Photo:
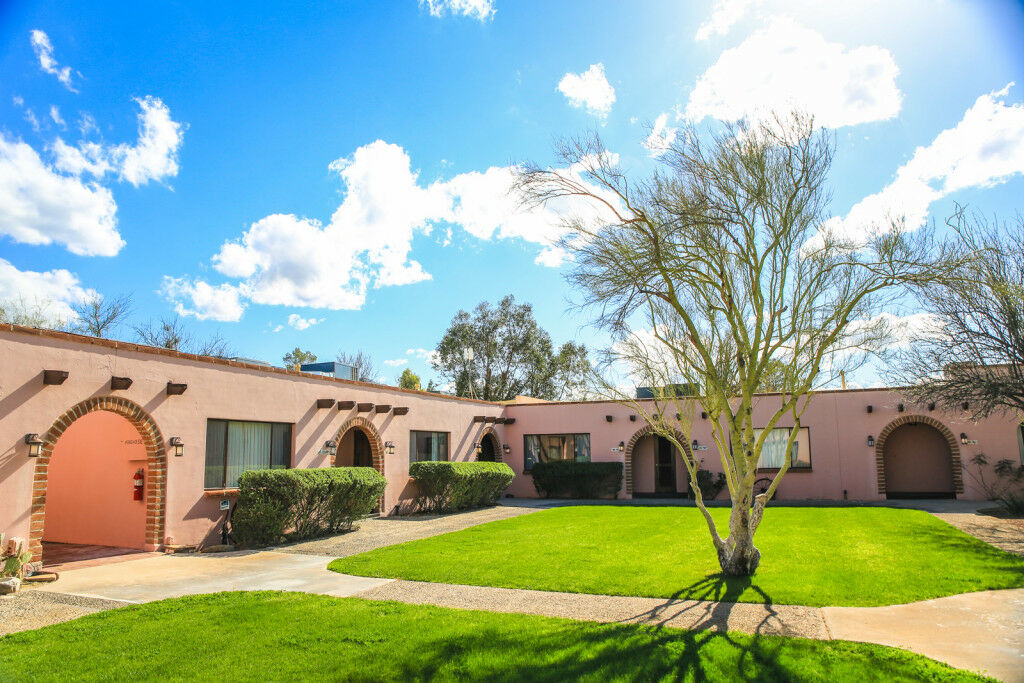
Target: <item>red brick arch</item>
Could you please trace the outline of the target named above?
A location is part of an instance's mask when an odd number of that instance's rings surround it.
[[[346,421],[336,433],[333,440],[339,449],[344,436],[353,429],[358,429],[366,435],[370,443],[373,466],[381,475],[385,477],[384,460],[384,448],[382,439],[378,431],[371,421],[365,418],[357,416]],[[337,447],[331,459],[331,466],[336,467]],[[382,495],[378,505],[379,511],[383,513],[384,500]]]
[[[496,430],[491,426],[487,426],[482,433],[480,437],[480,443],[486,438],[493,438],[495,456],[495,462],[503,462],[502,442]]]
[[[42,559],[42,541],[44,533],[48,469],[55,445],[60,437],[74,421],[89,413],[102,410],[117,414],[128,420],[139,432],[147,453],[146,510],[145,545],[154,550],[164,542],[167,463],[163,437],[153,418],[143,408],[126,398],[112,397],[94,397],[78,403],[59,417],[42,437],[43,443],[40,454],[35,464],[29,544],[29,548],[35,560]]]
[[[911,423],[921,423],[931,426],[941,433],[949,444],[953,476],[954,489],[957,494],[963,494],[964,490],[960,455],[959,442],[955,435],[941,422],[931,417],[922,415],[906,415],[895,419],[883,428],[875,442],[875,452],[878,493],[883,496],[886,492],[886,482],[884,462],[884,449],[887,439],[896,428]]]
[[[626,495],[633,496],[633,454],[636,444],[643,438],[647,436],[654,436],[659,435],[657,431],[649,425],[647,425],[636,432],[626,444],[624,456],[624,474],[626,490]],[[692,454],[688,440],[684,434],[678,429],[672,429],[677,440],[682,446],[687,456],[692,459]]]

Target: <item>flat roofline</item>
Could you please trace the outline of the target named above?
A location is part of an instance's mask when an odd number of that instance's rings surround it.
[[[607,399],[572,401],[551,401],[539,403],[530,402],[518,403],[509,402],[504,404],[506,408],[519,407],[549,406],[564,405],[589,405],[614,404],[621,405],[628,402],[649,403],[656,402],[654,398],[634,399],[625,400]],[[871,388],[823,389],[810,392],[814,394],[844,394],[875,392],[897,392],[908,387],[875,387]],[[754,394],[755,397],[764,397],[781,396],[783,392],[766,392]],[[682,397],[678,400],[685,400],[689,397]],[[674,399],[661,399],[669,402]]]
[[[0,325],[0,332],[8,332],[29,336],[53,339],[90,346],[186,360],[207,364],[254,371],[270,375],[282,375],[304,379],[310,379],[395,393],[477,404],[504,408],[502,404],[495,402],[411,389],[407,389],[386,385],[339,378],[267,365],[189,353],[134,343],[42,328],[28,327],[6,323]]]

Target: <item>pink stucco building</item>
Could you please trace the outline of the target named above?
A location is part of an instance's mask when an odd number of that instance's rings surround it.
[[[350,381],[251,363],[209,358],[133,344],[10,325],[0,326],[0,531],[29,538],[32,550],[40,554],[44,540],[155,549],[166,544],[195,544],[217,540],[238,473],[249,467],[375,466],[388,479],[381,512],[390,515],[408,506],[415,494],[408,467],[414,459],[501,459],[516,472],[510,495],[536,496],[528,470],[532,460],[565,457],[624,462],[625,478],[620,497],[685,495],[688,483],[678,455],[648,431],[630,408],[613,402],[535,402],[506,405]],[[778,499],[880,500],[896,496],[945,496],[972,499],[985,497],[966,460],[982,451],[992,460],[1022,458],[1022,427],[1010,418],[994,418],[975,425],[964,412],[947,413],[907,404],[896,390],[874,389],[821,392],[806,413],[792,469],[780,486]],[[706,469],[721,470],[708,423],[696,417],[692,437]],[[773,397],[765,394],[754,416],[766,415]]]

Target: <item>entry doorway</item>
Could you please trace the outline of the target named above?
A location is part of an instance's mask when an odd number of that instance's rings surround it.
[[[361,428],[355,426],[348,430],[343,436],[338,448],[335,465],[340,466],[365,467],[373,467],[372,449],[369,438]]]
[[[497,447],[494,436],[490,434],[485,434],[480,441],[480,451],[478,455],[478,461],[489,462],[495,462],[498,460],[497,455]]]
[[[662,494],[676,494],[676,469],[673,444],[667,439],[659,436],[657,439],[655,467],[655,493]]]
[[[955,498],[955,490],[951,449],[946,437],[936,428],[923,422],[910,422],[896,428],[886,439],[883,452],[886,497],[892,499],[937,498]]]

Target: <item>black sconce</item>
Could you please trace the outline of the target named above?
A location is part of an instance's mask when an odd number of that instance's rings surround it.
[[[966,433],[961,432],[960,435],[960,440],[961,444],[966,445],[968,444],[968,438],[966,434]]]
[[[473,444],[474,450],[474,452],[478,455],[482,453],[482,442],[477,442]]]
[[[873,412],[873,406],[869,404],[869,405],[866,406],[866,412],[870,414],[871,413]]]
[[[629,416],[629,420],[632,422],[635,422],[637,418],[638,417],[634,414]]]
[[[503,444],[502,448],[503,452],[505,455],[509,455],[511,452],[511,447],[507,444]]]
[[[701,414],[701,418],[702,420],[706,420],[708,417],[708,415],[706,411],[702,411]]]
[[[898,412],[904,412],[905,408],[904,404],[903,403],[899,403],[897,407]]]
[[[392,456],[395,452],[395,444],[391,441],[386,441],[385,444],[385,453]]]
[[[41,452],[41,448],[44,442],[40,438],[38,434],[35,433],[25,434],[25,442],[28,446],[28,457],[39,457]]]
[[[324,448],[331,457],[335,456],[337,452],[337,444],[334,440],[329,440],[324,443]]]
[[[611,415],[606,415],[606,421],[608,422],[612,422],[613,420],[613,416]]]
[[[693,450],[697,450],[699,446],[699,443],[697,439],[693,439],[691,446],[692,451]]]
[[[169,443],[172,449],[172,452],[175,457],[182,457],[184,453],[184,445],[182,439],[176,436],[170,438]]]
[[[936,407],[936,403],[934,402],[930,402],[927,407],[929,411],[934,411]]]
[[[868,435],[867,440],[867,446],[870,447],[874,447],[875,445],[875,439],[872,435]]]

